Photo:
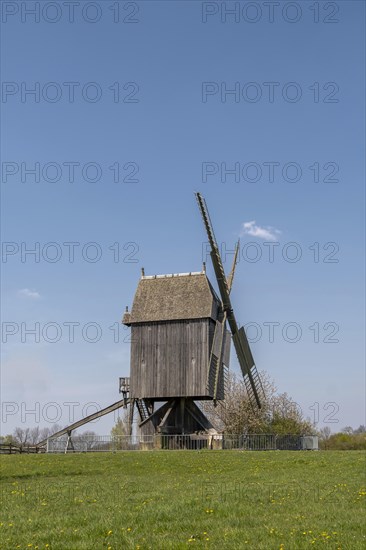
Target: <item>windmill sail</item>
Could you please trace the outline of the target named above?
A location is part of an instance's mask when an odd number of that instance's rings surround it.
[[[229,332],[226,328],[225,315],[222,321],[217,320],[216,323],[212,346],[209,364],[210,365],[208,373],[208,387],[210,395],[212,396],[216,406],[216,401],[224,399],[226,378],[227,374],[226,370],[229,366],[230,354],[230,348],[231,336]]]
[[[242,372],[245,384],[251,404],[261,408],[261,399],[264,395],[263,389],[259,375],[254,363],[253,358],[243,326],[239,329],[233,310],[230,297],[230,293],[236,260],[235,256],[233,269],[229,277],[229,283],[225,274],[216,240],[205,200],[200,193],[196,193],[197,200],[204,223],[211,248],[211,257],[221,297],[225,317],[229,324],[232,335],[234,345]]]
[[[235,250],[232,268],[230,273],[227,279],[228,289],[230,294],[232,286],[235,272],[237,261],[238,254],[240,246],[240,241],[238,241],[236,245]]]

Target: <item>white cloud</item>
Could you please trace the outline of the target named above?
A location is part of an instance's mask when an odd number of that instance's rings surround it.
[[[270,226],[262,227],[256,224],[256,220],[248,222],[244,222],[242,226],[241,236],[246,234],[255,237],[268,241],[276,241],[282,232],[275,228]]]
[[[31,290],[27,288],[25,288],[18,291],[18,294],[25,297],[36,300],[40,298],[41,297],[40,293],[34,290]]]

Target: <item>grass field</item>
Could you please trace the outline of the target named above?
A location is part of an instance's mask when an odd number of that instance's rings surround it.
[[[0,540],[1,549],[105,549],[234,548],[291,550],[323,547],[354,550],[366,548],[365,521],[365,454],[357,451],[301,452],[173,451],[102,453],[55,455],[32,455],[0,456],[2,500]]]

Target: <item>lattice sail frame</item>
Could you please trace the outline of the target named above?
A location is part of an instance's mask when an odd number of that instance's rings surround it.
[[[238,248],[237,246],[233,268],[228,278],[226,277],[209,214],[205,200],[200,193],[196,193],[196,197],[203,220],[211,248],[211,258],[219,290],[221,298],[224,315],[224,321],[228,321],[234,345],[243,376],[250,402],[254,406],[261,408],[261,401],[264,397],[264,392],[260,377],[256,368],[244,327],[239,328],[234,313],[230,297],[230,293],[234,274]]]

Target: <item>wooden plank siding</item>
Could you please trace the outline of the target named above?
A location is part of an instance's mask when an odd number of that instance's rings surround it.
[[[164,321],[133,324],[131,328],[131,363],[130,398],[145,398],[165,400],[174,397],[193,397],[197,399],[211,398],[207,388],[208,370],[210,351],[212,344],[215,322],[210,318],[175,321]]]

